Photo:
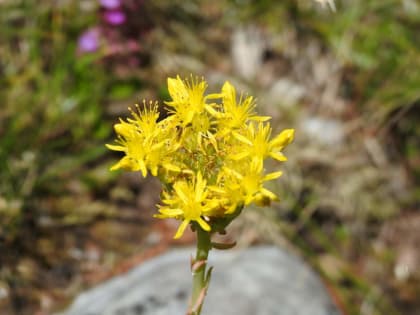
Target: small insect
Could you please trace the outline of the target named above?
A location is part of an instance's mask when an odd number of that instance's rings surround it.
[[[325,7],[325,5],[328,5],[332,11],[336,12],[336,8],[334,0],[314,0],[316,1],[321,4],[321,5]]]

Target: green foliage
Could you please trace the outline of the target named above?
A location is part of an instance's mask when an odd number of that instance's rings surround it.
[[[314,18],[311,21],[311,25],[324,37],[340,59],[352,72],[351,79],[353,85],[353,95],[359,95],[361,105],[368,104],[377,117],[382,120],[387,119],[394,110],[405,106],[409,106],[420,99],[420,72],[415,70],[420,67],[420,34],[418,30],[420,26],[420,6],[417,1],[382,0],[358,1],[344,1],[337,13],[327,20]]]
[[[0,115],[0,235],[9,240],[18,236],[19,231],[18,227],[29,217],[36,222],[39,216],[51,214],[33,206],[45,194],[58,193],[73,172],[78,172],[83,165],[98,158],[104,151],[101,144],[110,131],[110,127],[104,122],[102,105],[104,92],[108,80],[102,67],[95,64],[95,56],[78,57],[76,53],[77,37],[83,27],[92,20],[93,15],[84,13],[75,2],[53,5],[37,1],[14,1],[2,5],[0,13],[0,23],[8,27],[0,27],[0,47],[2,55],[0,62],[0,93],[2,101]]]
[[[420,40],[420,5],[418,1],[380,0],[372,0],[368,1],[344,1],[339,11],[328,22],[314,18],[310,23],[325,39],[328,44],[334,51],[346,68],[351,92],[352,101],[356,102],[363,113],[367,124],[380,131],[380,136],[385,139],[393,139],[393,141],[384,140],[385,144],[393,148],[389,153],[398,152],[399,157],[407,159],[413,183],[418,183],[420,179],[420,167],[417,161],[420,155],[418,148],[420,133],[418,126],[420,99]],[[410,199],[414,202],[419,200],[418,196],[413,195]]]

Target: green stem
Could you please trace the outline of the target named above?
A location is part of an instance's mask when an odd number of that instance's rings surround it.
[[[201,229],[198,225],[196,228],[197,234],[197,248],[196,257],[192,264],[193,286],[191,302],[191,308],[189,314],[198,315],[201,313],[201,310],[208,284],[206,273],[206,269],[208,254],[211,248],[211,244],[210,233]]]

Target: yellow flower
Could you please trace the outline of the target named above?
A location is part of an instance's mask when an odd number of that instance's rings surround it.
[[[272,128],[267,121],[271,117],[259,116],[255,113],[255,102],[251,96],[237,99],[236,90],[229,82],[225,83],[219,93],[204,95],[208,84],[203,80],[193,79],[188,81],[177,78],[168,78],[168,88],[171,100],[166,103],[169,107],[169,116],[159,121],[159,112],[157,103],[144,104],[142,110],[137,106],[137,112],[130,110],[132,117],[118,122],[114,127],[118,137],[115,145],[106,145],[111,150],[123,152],[124,156],[110,170],[123,169],[141,172],[144,177],[150,172],[152,176],[158,176],[164,185],[159,213],[154,217],[163,218],[174,218],[182,221],[174,237],[180,238],[189,224],[206,231],[220,231],[238,215],[244,206],[254,203],[260,205],[269,205],[271,201],[277,199],[276,195],[264,187],[265,182],[281,177],[281,171],[266,174],[264,167],[265,159],[271,158],[281,161],[287,160],[281,151],[293,140],[294,130],[288,128],[271,139]]]
[[[269,124],[264,124],[260,122],[257,128],[254,123],[249,124],[244,133],[234,132],[233,134],[235,138],[245,145],[238,149],[241,151],[231,156],[235,160],[240,160],[247,157],[251,157],[253,161],[256,161],[262,165],[263,161],[268,157],[271,157],[279,161],[286,161],[287,159],[281,151],[285,147],[293,140],[294,133],[294,129],[287,129],[283,131],[272,140],[270,140],[271,134],[271,128]]]
[[[145,101],[143,101],[143,110],[136,104],[137,113],[129,108],[130,111],[134,119],[129,118],[127,119],[129,123],[137,127],[138,131],[145,135],[145,136],[149,135],[153,135],[158,129],[158,125],[159,111],[157,102],[153,103],[151,102],[147,105]]]
[[[170,111],[180,122],[183,127],[184,127],[192,122],[195,115],[203,112],[206,106],[205,102],[204,93],[207,87],[207,83],[203,80],[200,81],[191,79],[192,82],[184,81],[178,76],[175,78],[168,78],[168,90],[172,100],[165,103],[172,108]]]
[[[149,169],[153,176],[157,176],[160,165],[166,169],[176,171],[180,171],[178,167],[168,160],[168,156],[179,147],[175,140],[173,132],[170,134],[161,128],[161,124],[157,122],[159,116],[157,106],[153,106],[142,111],[139,110],[139,114],[132,112],[134,119],[128,119],[127,122],[121,121],[113,127],[119,136],[117,140],[118,145],[105,145],[111,150],[124,152],[125,156],[117,163],[111,167],[111,170],[122,169],[134,171],[141,171],[143,177],[146,177]]]
[[[271,118],[267,116],[257,116],[254,110],[256,105],[252,96],[248,96],[244,100],[241,94],[239,104],[237,101],[236,91],[234,87],[227,81],[223,86],[221,95],[223,102],[223,111],[220,116],[219,125],[219,133],[223,136],[235,129],[243,128],[249,120],[258,121],[265,121]]]
[[[200,172],[199,172],[193,182],[185,181],[178,181],[173,186],[173,193],[165,192],[163,202],[167,206],[161,206],[159,209],[160,214],[155,215],[155,217],[162,218],[176,218],[182,220],[182,221],[174,237],[175,238],[180,238],[183,234],[186,228],[191,221],[197,222],[203,230],[208,231],[212,229],[205,219],[206,215],[210,214],[212,210],[218,206],[218,203],[208,198],[208,192],[206,180],[204,180]]]
[[[282,175],[281,171],[271,173],[265,175],[263,171],[262,164],[255,161],[253,161],[249,164],[242,164],[242,170],[224,168],[224,171],[227,176],[225,179],[225,186],[230,196],[235,196],[234,198],[241,200],[245,205],[249,205],[250,203],[262,200],[276,200],[277,196],[263,186],[264,182],[278,178]],[[232,211],[234,207],[232,205],[228,212]]]

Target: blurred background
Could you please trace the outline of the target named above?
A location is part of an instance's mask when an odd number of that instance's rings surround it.
[[[332,297],[344,314],[420,314],[420,124],[420,2],[416,0],[336,0],[337,13],[313,0],[222,0],[218,1],[144,0],[0,0],[0,314],[49,314],[66,306],[80,291],[118,274],[172,247],[193,244],[195,238],[190,233],[176,243],[171,239],[178,224],[151,218],[160,193],[159,183],[150,178],[144,179],[137,173],[109,172],[109,168],[120,157],[104,147],[114,139],[112,124],[128,114],[127,107],[144,100],[168,100],[166,77],[197,75],[206,79],[211,92],[217,91],[225,80],[230,80],[239,89],[257,97],[259,113],[273,116],[273,129],[296,128],[296,141],[285,151],[290,160],[282,166],[285,174],[271,188],[281,196],[281,201],[268,208],[249,208],[228,231],[240,248],[266,242],[287,248],[301,256],[321,275]]]

